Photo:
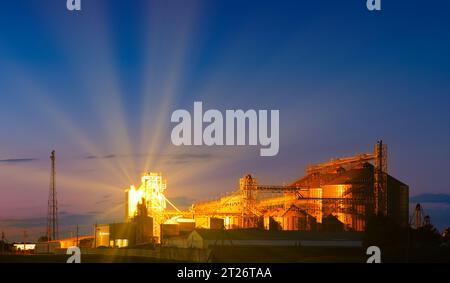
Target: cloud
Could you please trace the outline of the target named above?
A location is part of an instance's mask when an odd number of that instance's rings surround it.
[[[427,193],[423,193],[425,194],[421,194],[411,197],[410,198],[410,202],[415,203],[433,203],[450,204],[450,194],[439,194]]]
[[[107,155],[101,156],[93,155],[89,155],[84,157],[84,159],[110,159],[118,157],[114,154],[109,154]]]
[[[213,156],[212,154],[206,153],[183,153],[181,154],[174,154],[170,155],[168,161],[167,159],[167,163],[174,163],[179,164],[183,163],[202,162],[206,162],[211,160]]]
[[[79,169],[77,170],[72,170],[72,172],[77,173],[92,173],[98,171],[97,169]]]
[[[0,226],[7,228],[24,228],[45,227],[47,224],[47,217],[29,217],[31,218],[11,219],[0,219]],[[58,220],[60,225],[67,226],[81,224],[79,225],[91,224],[95,223],[96,218],[96,214],[92,213],[80,214],[74,214],[63,211],[59,214],[59,218]]]
[[[92,235],[92,228],[95,223],[112,223],[114,219],[112,216],[101,216],[103,213],[96,211],[92,211],[85,213],[76,214],[63,211],[59,215],[59,234],[60,238],[73,237],[77,227],[79,227],[80,235]],[[36,240],[41,236],[45,234],[47,223],[46,217],[29,217],[31,218],[13,219],[0,219],[0,229],[5,232],[8,241],[22,241],[24,231],[26,231],[29,239],[32,240]]]
[[[429,193],[425,193],[410,197],[410,215],[413,215],[414,208],[416,203],[421,203],[423,210],[425,215],[429,215],[431,218],[431,222],[438,230],[442,231],[448,227],[450,227],[450,194],[441,194]]]
[[[12,227],[25,228],[31,228],[45,226],[48,220],[44,217],[36,217],[34,218],[14,219],[6,219],[0,220],[0,226],[8,228]]]
[[[193,162],[204,161],[208,161],[212,159],[213,155],[209,153],[191,153],[169,154],[160,154],[138,153],[131,154],[119,154],[97,155],[87,155],[82,158],[87,160],[102,159],[125,158],[142,158],[146,157],[151,156],[165,160],[166,163],[173,164],[189,163]]]
[[[18,159],[0,159],[0,163],[5,163],[9,164],[18,163],[24,163],[36,161],[38,159],[32,158],[22,158]]]

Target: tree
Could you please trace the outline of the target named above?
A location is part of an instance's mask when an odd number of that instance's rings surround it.
[[[440,246],[442,242],[442,237],[434,226],[430,224],[427,224],[415,230],[413,230],[412,237],[413,242],[416,248],[435,248]]]
[[[442,235],[444,242],[445,242],[450,244],[450,227],[449,227],[445,229]]]
[[[337,217],[331,214],[330,214],[322,220],[322,225],[321,230],[325,232],[343,232],[344,230],[344,223],[340,222]]]
[[[363,241],[364,247],[376,246],[380,248],[382,255],[382,262],[395,262],[404,261],[406,257],[406,252],[408,240],[408,230],[398,224],[390,218],[382,215],[377,215],[369,218],[366,226],[366,230]]]
[[[48,237],[46,236],[41,236],[38,238],[38,242],[47,242],[48,241]]]

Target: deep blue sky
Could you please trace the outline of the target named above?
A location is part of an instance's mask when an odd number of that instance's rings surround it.
[[[45,217],[48,185],[48,154],[54,147],[57,151],[61,210],[70,217],[121,218],[122,209],[100,216],[111,203],[121,206],[124,188],[131,183],[137,184],[142,170],[161,170],[168,178],[170,195],[183,201],[208,198],[235,189],[240,176],[248,172],[254,173],[262,183],[288,183],[301,176],[306,165],[336,157],[371,151],[374,143],[381,138],[389,145],[389,172],[409,185],[411,195],[426,193],[450,193],[447,176],[450,145],[450,22],[448,1],[382,1],[382,12],[367,12],[365,0],[251,1],[164,1],[82,0],[83,11],[73,13],[65,9],[65,0],[17,0],[1,2],[0,16],[0,159],[36,159],[31,161],[1,161],[0,166],[0,219],[31,218],[38,228],[40,221],[31,217]],[[170,144],[170,114],[177,108],[191,109],[195,100],[203,101],[206,108],[229,109],[279,109],[281,117],[280,154],[275,158],[261,158],[257,148],[176,148]]]

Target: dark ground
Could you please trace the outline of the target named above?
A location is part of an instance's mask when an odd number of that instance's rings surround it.
[[[66,263],[69,256],[65,255],[0,255],[0,263]],[[159,263],[172,262],[170,261],[157,259],[153,258],[143,257],[125,257],[115,256],[93,255],[82,255],[81,260],[82,263]]]

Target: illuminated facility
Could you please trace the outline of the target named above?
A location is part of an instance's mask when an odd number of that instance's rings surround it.
[[[173,216],[173,212],[166,210],[167,204],[169,204],[179,215],[180,211],[165,197],[164,193],[167,187],[167,182],[163,178],[161,173],[156,173],[150,172],[143,175],[141,179],[141,184],[139,189],[132,185],[125,191],[126,195],[126,202],[125,209],[126,221],[129,222],[141,215],[151,217],[153,221],[153,237],[160,237],[160,228],[163,223],[169,220],[170,216]],[[142,208],[145,211],[141,213]]]
[[[237,229],[258,228],[262,230],[328,231],[332,230],[347,231],[365,231],[367,221],[371,215],[385,215],[402,225],[408,225],[409,187],[387,173],[387,147],[382,142],[378,142],[373,153],[362,154],[344,158],[334,159],[328,162],[309,166],[306,171],[306,175],[289,185],[260,185],[255,178],[249,174],[240,179],[239,188],[235,192],[212,201],[193,204],[190,210],[180,211],[165,196],[167,184],[161,173],[145,173],[142,177],[140,187],[131,186],[126,191],[125,222],[95,226],[95,246],[125,247],[150,243],[163,243],[164,238],[176,237],[191,232],[195,229]]]
[[[250,175],[241,178],[239,190],[213,201],[195,204],[192,211],[198,227],[207,228],[207,218],[216,218],[223,219],[224,228],[228,229],[251,228],[260,228],[270,230],[305,230],[309,231],[325,229],[325,222],[334,221],[342,224],[342,229],[352,231],[364,231],[366,223],[369,217],[376,214],[386,215],[402,225],[408,225],[409,187],[387,173],[387,147],[380,141],[375,146],[374,152],[350,157],[335,159],[325,163],[309,166],[306,171],[306,175],[287,186],[260,185],[254,177]]]
[[[94,246],[99,247],[103,246],[108,247],[124,247],[159,243],[163,232],[171,232],[164,230],[177,228],[184,223],[194,222],[193,220],[185,219],[181,217],[183,213],[165,197],[165,192],[167,188],[167,183],[161,173],[148,172],[143,174],[141,178],[141,185],[138,187],[131,185],[125,192],[125,222],[121,223],[103,224],[96,224],[95,229]]]

